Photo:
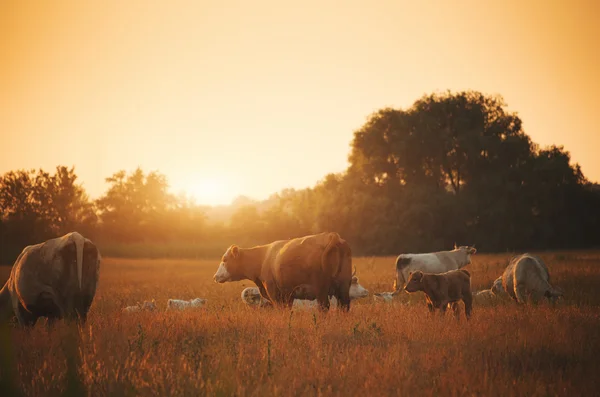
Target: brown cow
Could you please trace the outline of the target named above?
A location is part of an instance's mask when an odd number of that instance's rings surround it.
[[[404,289],[408,292],[412,292],[423,291],[426,295],[427,305],[432,314],[437,307],[444,314],[449,304],[451,304],[455,314],[458,315],[458,301],[463,300],[465,307],[465,313],[468,320],[470,318],[472,309],[472,298],[470,278],[470,273],[463,269],[458,270],[454,270],[439,274],[435,274],[425,273],[418,271],[411,273],[407,284]]]
[[[313,291],[321,310],[329,310],[329,293],[336,297],[344,310],[349,310],[350,304],[349,291],[352,280],[351,248],[337,233],[332,232],[285,240],[280,240],[266,245],[244,248],[233,245],[227,249],[214,276],[215,282],[221,283],[248,279],[256,284],[264,298],[275,304],[283,305],[291,308],[296,294],[300,290]]]

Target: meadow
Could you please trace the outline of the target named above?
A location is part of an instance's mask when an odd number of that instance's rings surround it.
[[[11,327],[2,329],[1,395],[49,396],[62,395],[113,396],[340,396],[356,395],[383,396],[558,396],[599,395],[600,383],[600,251],[539,253],[550,269],[552,283],[565,291],[565,299],[555,305],[519,306],[511,301],[475,302],[472,320],[428,315],[422,293],[402,295],[392,304],[374,302],[371,296],[353,302],[349,313],[246,308],[239,297],[243,288],[254,285],[247,281],[218,285],[211,280],[219,260],[137,259],[105,258],[102,262],[100,284],[86,325],[80,328],[60,322],[50,329],[41,320],[31,331]],[[394,257],[354,258],[361,284],[372,293],[392,290]],[[471,273],[473,290],[487,289],[507,264],[509,254],[486,255],[477,253],[467,268]],[[208,298],[207,307],[187,312],[165,312],[167,298],[189,299],[197,297]],[[155,298],[159,312],[122,314],[122,307]],[[5,282],[11,267],[1,266],[0,281]]]

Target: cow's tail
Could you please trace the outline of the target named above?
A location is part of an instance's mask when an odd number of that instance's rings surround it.
[[[74,241],[76,248],[76,257],[77,273],[79,289],[81,290],[82,286],[83,260],[83,250],[85,242],[83,236],[78,234],[74,234]]]
[[[0,291],[0,324],[1,324],[8,320],[12,313],[12,304],[10,292],[8,286],[10,279],[9,279]]]
[[[322,269],[324,273],[334,277],[338,274],[341,269],[342,261],[345,259],[340,246],[341,244],[341,238],[338,233],[333,232],[329,234],[329,241],[324,250],[322,254],[321,263]]]

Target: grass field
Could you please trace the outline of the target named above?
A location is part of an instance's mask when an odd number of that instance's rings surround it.
[[[40,321],[33,330],[8,329],[3,332],[2,386],[6,395],[11,391],[26,396],[72,395],[109,396],[271,396],[369,395],[456,396],[593,396],[600,392],[600,252],[541,253],[549,267],[553,284],[565,290],[565,300],[554,307],[547,304],[525,307],[509,302],[489,303],[475,302],[472,320],[428,316],[422,293],[402,296],[397,304],[375,303],[371,296],[354,302],[348,314],[333,311],[327,314],[307,311],[258,310],[243,306],[239,293],[250,281],[217,285],[211,280],[219,261],[106,259],[102,263],[100,285],[86,325],[80,331],[61,322],[49,330]],[[394,258],[354,258],[361,284],[372,292],[391,291]],[[470,266],[473,290],[488,288],[505,266],[509,255],[475,255]],[[188,299],[196,297],[208,298],[207,308],[180,313],[164,312],[168,298]],[[160,309],[158,313],[121,314],[121,308],[154,297]],[[0,281],[7,279],[10,267],[0,267]]]

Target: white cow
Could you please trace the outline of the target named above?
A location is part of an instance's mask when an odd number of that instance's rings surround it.
[[[440,274],[452,270],[457,270],[471,263],[471,256],[477,252],[474,247],[465,246],[455,247],[453,251],[443,251],[431,253],[409,254],[402,254],[397,257],[396,264],[396,272],[395,291],[400,291],[405,285],[411,273],[415,271],[420,271],[427,273]]]
[[[129,306],[122,309],[123,314],[124,313],[128,313],[144,311],[149,311],[151,312],[157,310],[157,307],[155,303],[154,299],[151,301],[144,301],[141,305],[139,302],[135,305],[133,306]]]
[[[258,287],[248,287],[243,290],[241,294],[241,298],[243,302],[250,306],[256,306],[263,307],[271,305],[269,301],[261,296]],[[369,291],[362,286],[359,282],[358,277],[353,276],[349,292],[350,298],[352,300],[368,296]],[[304,299],[296,298],[293,302],[293,308],[316,308],[318,304],[316,299]],[[297,296],[311,296],[311,290],[302,286],[297,291]],[[335,296],[330,296],[330,305],[336,308],[338,302]]]
[[[167,303],[167,311],[176,310],[183,310],[191,308],[198,308],[202,307],[206,304],[207,300],[200,298],[194,298],[196,299],[187,300],[169,299]]]
[[[538,257],[527,253],[522,255],[512,258],[502,276],[502,280],[501,289],[515,301],[519,303],[527,303],[530,299],[535,302],[544,297],[553,302],[558,298],[563,296],[563,292],[555,288],[550,283],[550,278],[548,269],[545,263]],[[493,288],[494,293],[501,292],[498,280],[495,280]]]
[[[393,301],[394,296],[398,295],[400,291],[397,291],[393,292],[388,292],[374,293],[373,296],[374,301],[379,302],[384,302],[389,303]]]
[[[498,296],[490,289],[487,289],[483,290],[477,291],[472,294],[474,301],[478,303],[490,303],[498,299]]]

